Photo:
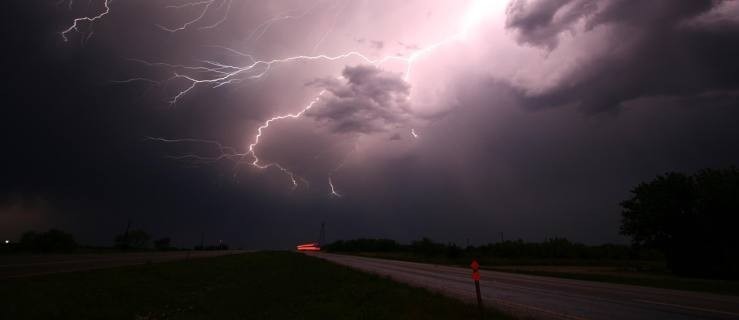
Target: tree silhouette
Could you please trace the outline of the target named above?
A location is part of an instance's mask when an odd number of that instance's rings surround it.
[[[119,235],[115,237],[115,241],[116,247],[123,249],[133,248],[138,249],[146,248],[148,245],[151,237],[148,233],[140,229],[136,229],[123,234]]]
[[[704,277],[733,278],[739,277],[739,240],[733,233],[738,220],[739,208],[739,171],[734,167],[723,170],[704,170],[691,176],[680,173],[670,173],[662,175],[647,183],[642,183],[632,190],[633,197],[621,203],[623,207],[621,233],[630,236],[635,245],[658,249],[664,253],[669,267],[677,274]]]
[[[22,250],[37,252],[69,252],[74,250],[77,248],[77,244],[73,235],[56,229],[51,229],[42,233],[37,233],[33,231],[25,232],[21,237],[19,245]]]
[[[154,241],[154,247],[158,250],[168,250],[172,249],[171,243],[171,239],[169,237],[165,237]]]

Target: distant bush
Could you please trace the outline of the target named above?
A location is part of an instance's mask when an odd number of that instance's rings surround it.
[[[161,238],[154,241],[154,245],[155,249],[163,251],[168,250],[172,250],[174,249],[171,244],[171,239],[168,237],[163,237],[165,238]]]
[[[148,247],[151,238],[148,233],[139,229],[135,229],[137,230],[132,230],[120,235],[116,236],[114,240],[116,247],[120,249],[143,249]]]
[[[229,250],[229,245],[221,242],[217,245],[199,246],[199,245],[194,247],[194,250],[201,251],[199,250],[212,251],[225,250]]]
[[[68,233],[55,229],[51,229],[42,233],[37,233],[34,231],[30,231],[26,232],[22,235],[17,247],[19,251],[26,251],[43,253],[56,252],[70,252],[75,250],[78,246],[74,236]]]
[[[409,248],[412,252],[418,253],[427,256],[431,256],[442,255],[447,252],[447,248],[444,244],[435,242],[428,238],[423,237],[421,240],[412,242]]]

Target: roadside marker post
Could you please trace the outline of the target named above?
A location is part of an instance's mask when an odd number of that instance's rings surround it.
[[[472,270],[472,278],[474,281],[476,292],[477,302],[480,314],[480,319],[483,319],[484,314],[484,310],[482,302],[480,287],[479,280],[480,282],[480,277],[479,268],[480,266],[476,259],[473,260],[470,266]]]

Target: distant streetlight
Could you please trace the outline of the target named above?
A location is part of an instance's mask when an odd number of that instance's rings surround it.
[[[10,240],[5,240],[5,242],[4,240],[5,244],[9,244],[10,242]]]

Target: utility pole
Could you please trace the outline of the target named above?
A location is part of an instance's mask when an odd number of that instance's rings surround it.
[[[318,241],[319,244],[323,244],[325,241],[325,222],[322,222]]]
[[[504,242],[504,239],[503,232],[500,232],[500,236],[501,242]]]
[[[130,217],[127,221],[127,225],[123,236],[123,241],[121,245],[124,250],[127,250],[129,245],[129,232],[131,224],[131,220]]]

